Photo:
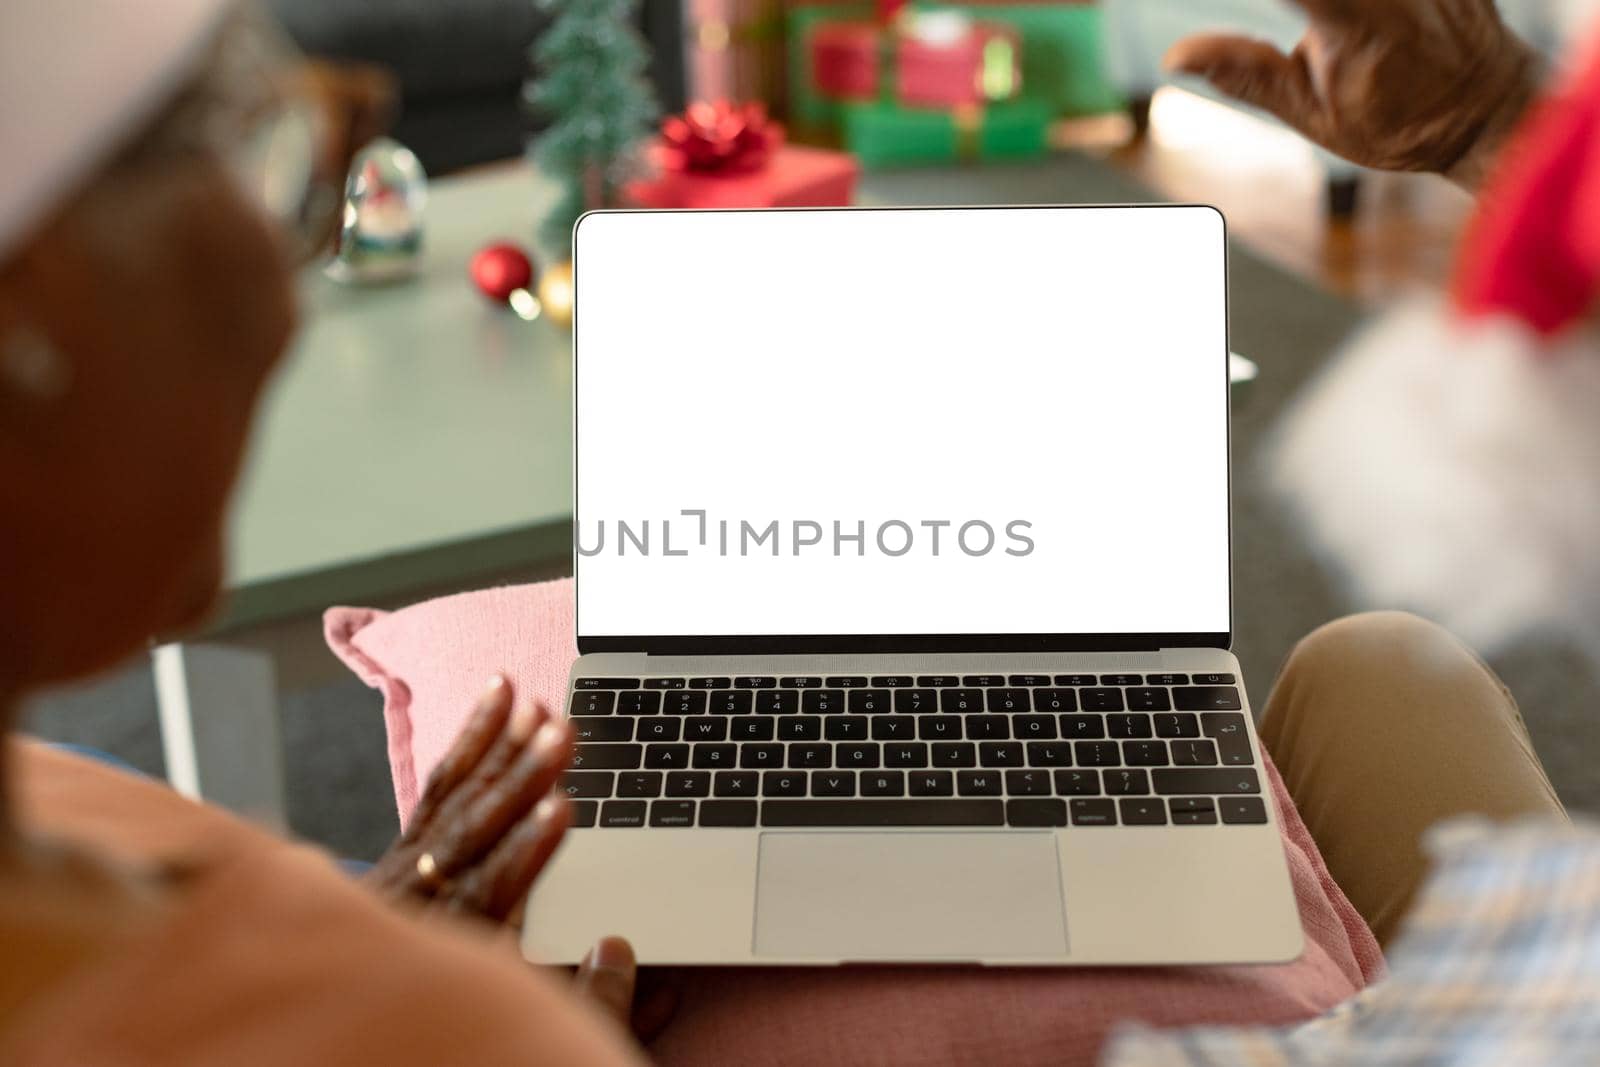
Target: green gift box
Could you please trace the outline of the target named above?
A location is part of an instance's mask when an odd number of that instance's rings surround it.
[[[1043,101],[1025,97],[993,105],[948,111],[908,108],[885,101],[848,103],[841,106],[841,130],[845,148],[867,169],[970,160],[1020,159],[1041,156],[1046,150],[1053,109]]]

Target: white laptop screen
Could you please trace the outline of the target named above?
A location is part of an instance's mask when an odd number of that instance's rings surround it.
[[[1221,635],[1230,629],[1226,291],[1223,219],[1207,207],[596,213],[579,224],[576,251],[576,504],[578,635],[585,648],[620,647],[605,639],[820,635]]]

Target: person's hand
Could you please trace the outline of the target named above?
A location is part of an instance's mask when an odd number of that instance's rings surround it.
[[[531,702],[514,708],[510,683],[496,675],[455,744],[434,771],[406,829],[367,875],[368,884],[392,899],[417,900],[453,912],[520,924],[522,903],[533,882],[555,850],[571,819],[568,801],[553,788],[572,756],[573,741],[569,725]]]
[[[1534,52],[1505,26],[1492,0],[1293,0],[1310,16],[1310,28],[1288,56],[1267,42],[1229,35],[1198,35],[1180,40],[1163,60],[1167,69],[1202,76],[1224,93],[1269,112],[1317,143],[1355,163],[1384,170],[1440,172],[1469,188],[1477,188],[1501,144],[1519,120],[1537,90],[1539,62]]]
[[[581,961],[574,974],[574,991],[582,998],[588,1000],[643,1043],[649,1043],[665,1026],[677,1007],[678,991],[670,974],[659,970],[648,973],[644,982],[640,982],[635,956],[630,944],[620,937],[607,937],[598,942]]]

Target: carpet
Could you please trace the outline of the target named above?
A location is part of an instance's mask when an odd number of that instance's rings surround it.
[[[1360,320],[1361,312],[1234,245],[1229,256],[1232,347],[1261,365],[1261,377],[1236,405],[1233,428],[1234,496],[1235,646],[1258,707],[1293,642],[1316,626],[1358,607],[1345,601],[1281,513],[1259,478],[1264,440],[1285,404]],[[295,832],[344,856],[371,859],[381,852],[396,831],[378,696],[354,680],[282,695],[290,819]],[[1600,685],[1574,650],[1544,642],[1515,649],[1491,663],[1518,697],[1538,750],[1562,799],[1572,810],[1600,811]],[[862,181],[864,202],[927,204],[1131,203],[1158,199],[1104,163],[1084,156],[1067,155],[1032,164],[868,174]],[[37,698],[27,708],[25,727],[37,735],[99,747],[155,775],[163,771],[152,682],[142,662],[99,681]]]

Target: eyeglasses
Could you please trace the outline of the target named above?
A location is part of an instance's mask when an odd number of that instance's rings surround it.
[[[342,195],[344,160],[326,160],[318,147],[328,143],[327,131],[331,122],[324,103],[308,95],[289,99],[247,131],[223,156],[236,180],[278,230],[292,258],[298,263],[309,262],[328,247],[337,225]]]

